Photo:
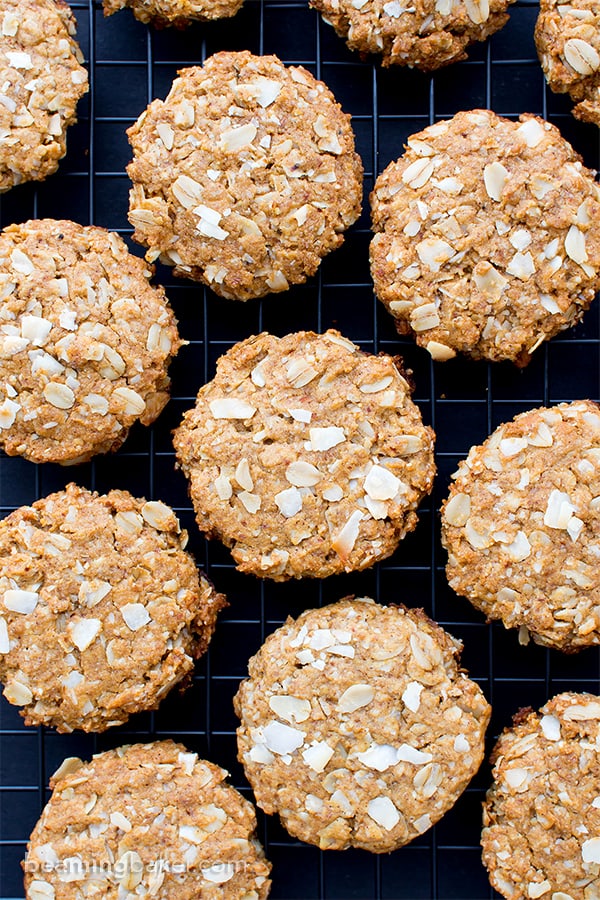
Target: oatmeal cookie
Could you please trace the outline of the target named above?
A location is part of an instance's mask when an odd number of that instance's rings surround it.
[[[516,716],[513,726],[502,733],[492,755],[494,780],[484,805],[483,856],[493,887],[507,899],[538,898],[557,900],[595,900],[600,894],[600,772],[598,765],[598,749],[600,745],[600,696],[580,693],[561,693],[550,700],[539,711],[523,710]]]
[[[45,219],[10,226],[0,233],[0,296],[3,322],[0,326],[0,446],[10,455],[20,455],[34,462],[76,463],[120,447],[135,420],[150,425],[157,417],[169,398],[168,365],[180,347],[177,325],[162,287],[150,286],[151,272],[142,260],[130,254],[122,238],[99,227],[84,227],[72,222]]]
[[[0,680],[5,684],[4,697],[21,708],[27,725],[49,724],[66,733],[78,729],[98,732],[126,721],[132,713],[155,708],[168,691],[193,671],[193,659],[205,652],[225,597],[217,593],[202,573],[199,577],[193,558],[184,551],[188,539],[172,510],[162,502],[136,499],[125,491],[112,491],[104,497],[71,484],[64,490],[19,509],[0,522]]]
[[[24,181],[33,180],[39,181],[54,173],[66,152],[66,130],[76,119],[77,102],[88,90],[87,70],[81,65],[83,57],[75,38],[76,22],[67,3],[62,0],[0,0],[0,193]]]
[[[109,16],[129,6],[138,20],[146,24],[150,23],[159,27],[167,26],[184,27],[195,21],[204,21],[230,17],[236,14],[242,5],[243,0],[103,0],[104,15]]]
[[[591,173],[555,127],[534,116],[524,115],[516,122],[501,118],[487,110],[474,110],[435,124],[408,139],[406,155],[390,165],[378,179],[371,197],[375,236],[371,244],[371,268],[376,294],[395,318],[400,333],[412,332],[435,360],[447,360],[459,352],[493,361],[507,359],[524,366],[540,343],[579,321],[600,286],[600,190]]]
[[[474,42],[484,40],[504,26],[508,20],[507,8],[515,0],[413,0],[409,8],[397,0],[310,0],[311,4],[347,43],[351,50],[381,55],[383,66],[402,65],[429,71],[466,58],[466,49]]]
[[[134,158],[127,170],[132,182],[129,217],[136,241],[150,248],[145,258],[175,266],[175,274],[203,282],[223,297],[242,300],[280,292],[316,273],[322,257],[343,243],[343,232],[359,217],[362,191],[362,166],[355,149],[349,115],[344,114],[328,88],[301,67],[285,67],[276,56],[255,56],[248,52],[221,52],[208,59],[204,65],[181,70],[165,101],[155,99],[128,132]]]
[[[551,89],[557,93],[568,93],[576,104],[572,113],[579,119],[600,125],[600,3],[596,0],[540,0],[540,10],[535,29],[535,42],[546,79]]]
[[[89,764],[75,758],[67,758],[49,782],[54,791],[31,835],[24,864],[27,900],[77,900],[82,897],[101,897],[107,900],[145,896],[169,900],[264,900],[268,896],[270,865],[256,836],[256,818],[253,806],[225,781],[228,772],[169,740],[151,743],[128,745],[95,755]]]
[[[236,345],[218,361],[216,377],[200,389],[194,408],[188,411],[173,437],[178,461],[190,482],[190,491],[200,529],[228,545],[240,571],[280,580],[295,577],[317,577],[363,569],[390,555],[406,534],[416,528],[418,503],[431,489],[435,472],[432,429],[423,426],[419,410],[411,400],[409,385],[390,356],[365,354],[334,330],[321,335],[305,331],[280,338],[264,333]]]
[[[447,577],[453,590],[464,596],[491,619],[501,619],[506,628],[521,627],[520,639],[527,641],[529,630],[537,643],[570,652],[600,642],[600,579],[598,565],[600,489],[600,409],[590,401],[581,401],[531,410],[500,426],[482,445],[473,447],[465,461],[461,462],[442,510],[442,540],[448,551]]]
[[[249,663],[249,678],[242,683],[233,704],[242,723],[238,729],[238,753],[259,805],[266,813],[278,813],[291,835],[327,850],[357,847],[377,853],[393,851],[426,831],[450,809],[481,765],[490,708],[478,686],[458,667],[462,645],[419,610],[381,606],[368,599],[346,599],[335,604],[305,612],[296,620],[290,619],[269,638]]]

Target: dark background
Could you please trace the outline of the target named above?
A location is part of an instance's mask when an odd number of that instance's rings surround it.
[[[104,20],[98,0],[74,0],[79,39],[91,72],[91,93],[79,104],[80,122],[69,130],[69,151],[58,172],[42,185],[17,187],[1,198],[0,225],[46,216],[105,226],[128,237],[126,164],[131,159],[125,131],[153,97],[164,97],[179,66],[196,64],[220,49],[275,53],[286,63],[302,64],[327,83],[352,119],[365,169],[365,205],[362,218],[348,233],[343,247],[325,260],[317,277],[288,292],[245,304],[219,299],[200,286],[174,279],[168,269],[158,270],[189,344],[172,367],[173,399],[152,429],[136,427],[118,454],[75,468],[36,466],[16,458],[0,457],[0,511],[1,515],[74,481],[102,492],[118,487],[172,504],[191,533],[190,548],[231,604],[222,616],[209,653],[198,665],[193,686],[183,697],[173,692],[156,713],[140,715],[100,736],[58,734],[48,729],[25,728],[16,708],[0,697],[0,898],[23,897],[20,863],[28,836],[47,798],[46,781],[65,756],[83,756],[126,742],[172,737],[230,770],[234,784],[250,797],[236,754],[232,699],[250,656],[287,615],[354,593],[423,608],[466,645],[462,660],[494,706],[489,744],[520,706],[540,706],[549,696],[566,689],[598,691],[599,652],[591,649],[570,657],[534,646],[519,647],[515,633],[487,625],[466,600],[456,597],[445,582],[438,510],[456,461],[500,423],[530,407],[585,397],[599,399],[599,321],[596,303],[580,326],[540,347],[528,369],[458,360],[434,365],[426,352],[396,334],[391,318],[374,299],[368,265],[369,224],[367,198],[375,176],[401,153],[405,138],[433,121],[479,105],[513,118],[524,111],[544,115],[557,125],[592,168],[598,165],[599,130],[572,119],[569,100],[547,92],[532,40],[538,4],[519,1],[512,8],[510,23],[487,43],[473,48],[469,61],[449,66],[433,76],[399,68],[389,71],[359,60],[303,0],[248,0],[234,19],[178,31],[155,31],[135,21],[129,10]],[[216,543],[206,544],[195,526],[183,476],[175,472],[170,432],[193,402],[198,387],[212,377],[216,360],[231,344],[263,329],[282,335],[298,329],[323,330],[333,325],[367,351],[401,353],[414,373],[417,399],[426,422],[436,428],[438,476],[434,493],[422,506],[419,526],[391,558],[362,574],[329,578],[324,582],[266,583],[235,573],[228,551]],[[274,866],[272,898],[480,899],[493,897],[479,854],[480,808],[490,773],[486,764],[469,789],[438,826],[396,853],[380,857],[357,851],[322,853],[289,837],[276,820],[259,815],[259,835]]]

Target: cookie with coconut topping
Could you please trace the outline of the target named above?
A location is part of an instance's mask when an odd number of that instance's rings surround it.
[[[221,52],[208,59],[204,65],[181,70],[165,100],[155,100],[128,131],[134,158],[127,171],[132,181],[129,216],[136,240],[149,248],[146,258],[175,266],[175,274],[204,282],[222,297],[242,300],[282,291],[316,273],[322,257],[343,243],[343,232],[359,217],[362,191],[362,166],[355,149],[349,115],[345,115],[326,86],[301,67],[285,67],[276,56],[255,56],[248,52]]]
[[[195,659],[207,649],[218,612],[225,602],[195,565],[193,558],[184,550],[188,539],[172,510],[162,502],[137,499],[123,491],[112,491],[105,496],[71,485],[62,491],[19,509],[0,522],[0,676],[7,701],[20,707],[27,725],[49,724],[66,733],[76,729],[99,732],[126,721],[134,712],[156,708],[168,691],[191,674]]]
[[[86,461],[94,455],[119,448],[133,423],[152,424],[170,397],[167,367],[181,345],[175,320],[162,287],[154,287],[148,282],[152,273],[143,261],[129,253],[122,238],[99,227],[84,227],[72,222],[44,219],[11,226],[0,232],[0,446],[10,455],[20,455],[32,461],[70,463]]]
[[[460,353],[493,361],[508,359],[524,366],[540,343],[579,321],[600,286],[600,190],[581,160],[555,127],[534,116],[521,116],[518,122],[502,119],[489,110],[474,110],[435,124],[408,139],[407,153],[379,176],[371,197],[375,236],[371,244],[371,268],[376,294],[395,318],[400,333],[413,333],[418,344],[426,348],[434,359],[444,361]]]
[[[600,580],[598,576],[598,543],[600,536],[600,409],[590,401],[581,401],[532,410],[499,427],[481,446],[474,446],[456,471],[449,495],[442,508],[442,540],[448,551],[447,577],[453,590],[464,596],[491,619],[500,619],[507,628],[520,627],[520,640],[527,642],[530,633],[537,643],[571,652],[600,642]]]
[[[327,850],[357,847],[378,853],[393,851],[426,831],[450,809],[481,765],[490,709],[480,689],[458,666],[462,645],[419,610],[381,606],[368,599],[345,599],[335,604],[303,613],[297,620],[290,619],[269,638],[249,663],[249,678],[242,683],[233,704],[242,723],[238,729],[238,753],[259,805],[266,813],[278,813],[291,835]]]
[[[108,16],[127,7],[131,8],[135,17],[140,21],[146,24],[151,23],[158,27],[167,26],[184,27],[195,21],[204,21],[230,17],[236,14],[242,5],[243,0],[104,0],[103,4],[104,14]]]
[[[59,161],[66,154],[66,131],[76,120],[77,101],[88,91],[88,71],[82,66],[83,56],[75,40],[76,22],[67,3],[62,0],[0,0],[0,193],[28,180],[42,180],[56,171]]]
[[[493,782],[484,805],[484,826],[482,834],[483,858],[493,886],[507,900],[550,898],[554,900],[594,900],[600,893],[600,774],[597,761],[600,744],[600,697],[584,693],[562,693],[549,700],[537,713],[528,708],[517,714],[512,727],[504,729],[492,754]]]
[[[163,900],[189,900],[192,896],[208,900],[265,900],[269,892],[271,867],[256,836],[256,816],[253,806],[225,781],[228,772],[169,740],[151,743],[128,745],[95,755],[88,764],[76,758],[67,758],[49,782],[54,791],[31,835],[23,865],[27,900],[74,900],[83,896],[100,896],[109,900],[135,896],[159,897]]]
[[[469,44],[484,40],[504,26],[508,20],[507,8],[515,0],[414,0],[406,6],[398,0],[310,0],[312,6],[321,12],[326,22],[332,25],[339,36],[345,38],[350,50],[381,55],[383,66],[402,65],[429,71],[466,58]]]
[[[568,93],[576,104],[572,112],[577,118],[600,125],[600,6],[596,0],[540,0],[540,10],[535,29],[535,42],[546,79],[551,89],[557,93]]]
[[[295,577],[317,577],[363,569],[390,555],[404,536],[416,527],[418,502],[431,490],[435,471],[432,429],[423,426],[419,410],[411,400],[409,385],[391,356],[365,354],[334,330],[321,335],[305,331],[280,338],[264,333],[238,344],[217,362],[216,377],[200,389],[194,408],[188,411],[173,437],[178,461],[187,477],[199,527],[210,537],[219,537],[230,549],[240,571],[280,580]]]

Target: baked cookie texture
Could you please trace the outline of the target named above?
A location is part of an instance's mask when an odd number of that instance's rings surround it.
[[[600,581],[598,575],[598,559],[600,487],[600,408],[590,401],[579,401],[551,407],[531,410],[500,426],[482,445],[473,447],[454,475],[449,495],[442,508],[442,541],[448,552],[447,575],[451,588],[468,599],[490,619],[500,619],[506,628],[521,627],[520,640],[528,641],[528,631],[537,643],[570,652],[600,642]]]
[[[3,305],[0,328],[0,446],[10,455],[20,455],[34,462],[77,463],[118,448],[125,439],[132,424],[138,420],[147,425],[156,419],[169,398],[168,366],[181,345],[176,322],[162,287],[153,287],[149,282],[152,272],[143,261],[129,253],[123,240],[116,234],[94,226],[84,227],[69,221],[45,219],[13,225],[0,232],[0,299]]]
[[[368,599],[349,599],[319,609],[309,610],[295,620],[288,618],[249,662],[249,678],[241,683],[234,705],[241,722],[238,732],[238,753],[259,805],[268,814],[278,813],[289,833],[324,850],[357,847],[377,853],[391,852],[428,830],[453,805],[481,764],[490,709],[480,689],[458,665],[462,645],[419,610],[381,606]]]
[[[0,193],[28,180],[43,180],[57,170],[59,161],[66,154],[66,131],[76,120],[77,101],[88,91],[88,71],[82,66],[83,56],[75,39],[76,22],[68,4],[62,0],[0,0]]]
[[[546,897],[558,900],[595,900],[600,894],[600,772],[596,759],[600,742],[600,697],[583,693],[561,693],[550,700],[537,712],[525,708],[516,716],[512,727],[504,730],[493,752],[493,782],[484,805],[483,856],[493,887],[508,900]]]
[[[533,116],[523,114],[518,122],[504,119],[485,109],[459,113],[408,138],[405,156],[390,164],[377,180],[371,197],[374,237],[370,246],[371,270],[377,296],[395,318],[399,333],[409,333],[440,362],[463,352],[474,359],[509,360],[524,366],[541,342],[578,322],[600,286],[600,191],[592,173],[553,125]]]
[[[311,4],[347,43],[351,50],[381,55],[382,66],[403,65],[429,71],[466,58],[466,51],[471,43],[484,40],[504,26],[508,20],[507,7],[515,0],[416,0],[407,7],[398,0],[310,0]]]
[[[131,8],[135,17],[145,24],[152,24],[159,27],[168,26],[185,27],[195,21],[204,21],[230,17],[236,14],[242,5],[243,0],[103,0],[104,15],[109,16],[127,7]]]
[[[236,345],[218,361],[216,377],[200,389],[194,408],[188,411],[173,436],[177,460],[186,475],[200,530],[230,546],[238,570],[277,580],[305,577],[323,578],[333,574],[363,569],[390,555],[406,534],[416,528],[418,503],[431,490],[435,472],[432,429],[423,426],[419,410],[412,401],[410,387],[391,356],[370,356],[332,329],[321,335],[304,331],[280,338],[264,333]]]
[[[72,900],[83,897],[100,897],[112,900],[135,896],[157,897],[163,900],[264,900],[268,895],[270,866],[256,837],[255,808],[224,780],[229,773],[170,740],[119,747],[94,756],[89,764],[75,758],[67,758],[49,782],[54,791],[31,835],[24,864],[27,900]]]
[[[0,675],[6,699],[19,707],[27,725],[48,724],[65,733],[78,729],[97,732],[122,723],[134,712],[153,709],[174,685],[189,677],[196,659],[206,650],[220,609],[226,601],[197,570],[193,558],[184,550],[188,539],[172,510],[162,502],[137,499],[123,490],[100,495],[70,484],[65,491],[52,494],[28,507],[22,507],[0,522]]]
[[[248,52],[221,52],[209,58],[204,65],[181,70],[165,101],[155,100],[128,131],[134,157],[127,170],[132,182],[129,217],[136,241],[149,248],[146,258],[175,266],[175,274],[203,282],[222,297],[242,300],[282,291],[316,273],[322,257],[343,243],[343,233],[360,215],[362,188],[362,164],[356,152],[350,121],[326,86],[301,67],[285,67],[276,56],[255,56]]]
[[[535,29],[535,42],[546,79],[551,89],[557,93],[568,93],[575,102],[573,113],[579,119],[600,125],[600,7],[595,0],[540,0],[540,10]]]

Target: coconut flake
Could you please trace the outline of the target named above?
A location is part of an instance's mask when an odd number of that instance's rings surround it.
[[[3,603],[6,608],[11,611],[23,614],[31,614],[35,609],[39,600],[39,596],[38,592],[17,589],[4,591]]]
[[[387,831],[391,831],[397,825],[400,820],[400,815],[397,809],[389,798],[384,796],[380,796],[370,801],[367,807],[368,814],[373,820]]]
[[[323,772],[335,751],[324,741],[320,741],[307,748],[302,752],[302,756],[306,764],[317,773]]]
[[[131,631],[137,631],[152,620],[145,606],[139,603],[133,603],[122,606],[120,610],[125,623]]]
[[[284,724],[274,721],[266,726],[263,731],[264,740],[268,749],[281,756],[292,753],[303,745],[307,733]]]
[[[371,703],[374,697],[374,691],[371,685],[358,683],[350,686],[340,697],[338,701],[338,710],[343,713],[353,712]]]
[[[555,716],[551,715],[543,715],[540,723],[542,732],[545,738],[552,741],[557,741],[561,739],[561,728],[559,719]]]
[[[346,439],[345,433],[343,428],[335,426],[329,426],[327,427],[314,427],[309,429],[311,448],[314,451],[325,451],[345,441]]]
[[[421,694],[425,686],[415,681],[411,681],[407,686],[402,695],[402,700],[406,707],[413,712],[417,712],[420,705]]]

